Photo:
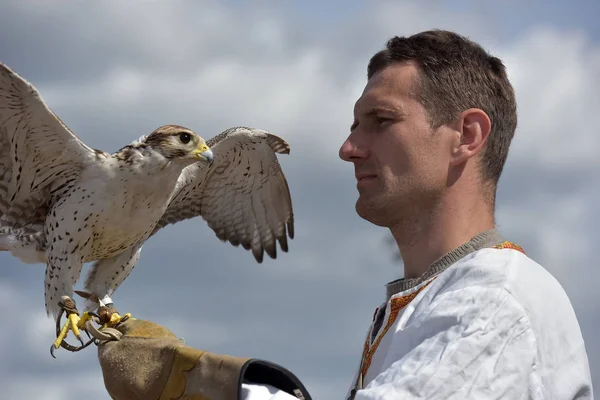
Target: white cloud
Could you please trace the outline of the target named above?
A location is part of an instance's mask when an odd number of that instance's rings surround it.
[[[108,396],[102,384],[98,371],[93,371],[82,373],[65,368],[65,375],[68,377],[49,377],[39,376],[32,379],[28,377],[18,377],[7,382],[3,382],[2,393],[3,398],[10,399],[18,399],[23,398],[39,400],[60,400],[70,398],[106,399]]]
[[[514,157],[524,164],[539,164],[549,171],[567,168],[577,170],[600,167],[600,158],[597,153],[600,148],[600,139],[594,119],[595,112],[600,108],[600,45],[590,42],[584,34],[560,31],[552,28],[532,29],[530,34],[515,44],[505,48],[504,57],[519,100],[519,126],[515,138]]]
[[[113,114],[146,114],[148,109],[157,109],[162,121],[175,121],[182,120],[203,135],[210,137],[219,133],[216,128],[204,128],[216,125],[221,129],[236,125],[249,125],[269,130],[284,137],[291,145],[295,160],[336,160],[338,149],[351,122],[353,97],[353,81],[348,82],[348,88],[340,89],[333,87],[329,77],[321,70],[325,59],[324,50],[316,48],[300,52],[292,58],[266,63],[248,63],[238,60],[215,60],[213,64],[199,69],[193,74],[182,76],[119,67],[108,71],[97,80],[84,84],[79,83],[54,85],[49,82],[37,88],[53,110],[74,109],[87,114],[99,114],[107,111]],[[122,134],[128,122],[116,126],[103,118],[98,130],[108,127],[100,140],[91,137],[90,132],[78,129],[77,119],[62,119],[86,141],[93,141],[95,146],[105,149],[117,148],[135,139],[144,132]],[[297,153],[299,146],[311,147],[310,155]]]
[[[589,267],[583,263],[593,248],[595,238],[589,234],[586,224],[590,222],[593,206],[590,201],[593,197],[580,195],[572,197],[568,195],[552,198],[537,195],[521,205],[502,206],[498,213],[498,221],[502,230],[512,237],[521,237],[533,245],[532,252],[539,263],[545,266],[554,274],[566,280],[574,273],[582,272]],[[535,227],[534,235],[530,228],[525,227]]]

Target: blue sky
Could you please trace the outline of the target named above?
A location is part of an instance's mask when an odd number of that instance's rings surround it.
[[[285,7],[271,3],[155,1],[86,3],[6,2],[0,17],[0,60],[31,81],[62,120],[91,146],[111,152],[166,123],[182,124],[208,138],[231,126],[247,125],[269,130],[285,138],[292,145],[291,155],[279,157],[290,185],[296,218],[296,238],[290,242],[290,252],[258,266],[248,252],[220,242],[200,218],[169,227],[146,243],[138,266],[113,297],[122,311],[165,324],[193,346],[215,352],[267,358],[285,365],[299,375],[316,398],[341,398],[349,386],[374,309],[383,300],[385,283],[402,275],[401,265],[393,259],[393,249],[386,244],[387,232],[360,219],[353,210],[356,194],[352,168],[337,158],[338,149],[348,133],[354,101],[364,86],[367,60],[392,35],[405,35],[431,28],[452,29],[472,37],[505,61],[516,89],[519,106],[519,126],[500,186],[497,216],[500,232],[520,245],[558,279],[571,298],[585,338],[596,387],[600,385],[600,347],[595,338],[600,328],[597,257],[600,187],[596,113],[600,106],[600,32],[595,20],[600,7],[592,1],[568,2],[448,2],[433,0],[420,2],[334,1],[323,7],[317,2],[288,2]],[[53,337],[53,322],[44,316],[43,265],[25,265],[7,254],[0,254],[0,309],[6,326],[0,332],[0,385],[8,398],[22,397],[49,400],[84,394],[88,400],[107,399],[93,349],[76,355],[60,351],[56,361],[47,352]],[[74,379],[69,389],[65,383],[66,374]]]

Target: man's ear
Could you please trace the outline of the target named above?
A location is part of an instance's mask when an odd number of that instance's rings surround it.
[[[460,140],[453,149],[451,160],[451,165],[458,165],[462,164],[479,153],[484,146],[488,138],[491,128],[491,122],[487,114],[480,109],[474,108],[464,111],[458,116],[457,127],[460,131]]]

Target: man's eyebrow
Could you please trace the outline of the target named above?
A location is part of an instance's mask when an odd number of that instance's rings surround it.
[[[400,109],[392,107],[380,106],[373,106],[369,110],[362,114],[367,117],[375,116],[380,113],[387,113],[391,114],[396,117],[403,117],[407,114]],[[354,130],[358,125],[358,121],[355,119],[350,128],[350,131]]]
[[[392,114],[396,116],[402,116],[406,114],[401,110],[397,108],[393,107],[381,106],[373,106],[364,114],[369,116],[374,115],[380,113],[388,113]]]

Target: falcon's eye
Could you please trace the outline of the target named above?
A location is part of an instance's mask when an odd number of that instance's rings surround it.
[[[191,136],[189,133],[183,132],[179,134],[179,137],[182,143],[186,144],[190,142],[191,138]]]

